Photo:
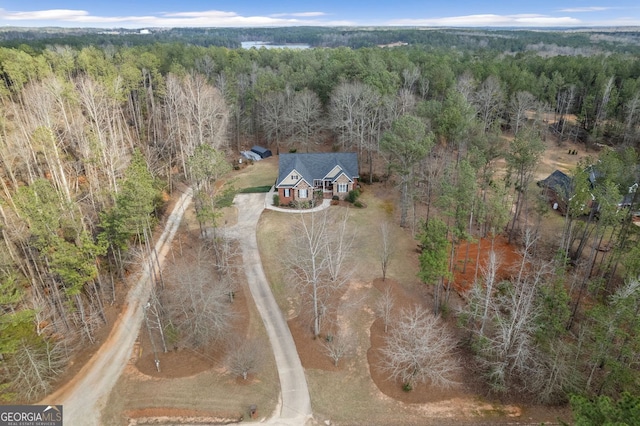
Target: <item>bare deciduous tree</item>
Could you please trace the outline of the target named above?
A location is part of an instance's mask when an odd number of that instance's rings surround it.
[[[337,215],[331,215],[331,219],[333,224],[326,229],[325,243],[326,245],[325,251],[327,271],[332,285],[336,288],[341,288],[352,275],[353,269],[345,269],[349,266],[347,262],[351,254],[355,233],[348,227],[348,221],[349,209],[345,209],[342,218]]]
[[[548,273],[548,265],[533,265],[531,259],[532,253],[536,240],[528,229],[525,236],[522,258],[517,267],[512,280],[499,283],[491,295],[488,290],[475,289],[476,300],[469,304],[469,318],[475,318],[471,325],[478,354],[476,358],[485,373],[489,383],[496,392],[507,392],[517,379],[521,390],[533,391],[533,381],[532,367],[539,359],[536,347],[535,336],[540,326],[537,321],[541,313],[537,300],[539,289]],[[485,280],[487,285],[494,287],[496,262],[494,258],[485,269]]]
[[[285,131],[286,127],[285,124],[287,120],[287,112],[289,108],[288,99],[284,92],[275,92],[266,94],[260,102],[259,117],[259,121],[264,133],[265,137],[268,142],[274,142],[276,147],[276,154],[279,154],[281,142],[288,136]]]
[[[432,315],[418,305],[402,311],[399,318],[386,338],[384,347],[381,349],[383,356],[382,368],[388,372],[390,378],[401,381],[406,388],[411,389],[416,383],[429,383],[435,386],[448,387],[455,383],[453,376],[459,368],[458,361],[453,353],[456,346],[456,341],[437,316]]]
[[[464,307],[462,314],[468,327],[472,328],[475,333],[475,326],[479,335],[483,336],[485,327],[490,317],[490,307],[491,301],[494,295],[494,291],[497,285],[497,273],[501,262],[495,251],[492,249],[485,264],[480,268],[482,273],[482,279],[475,282],[467,295],[467,303]]]
[[[513,95],[509,103],[509,115],[510,127],[516,135],[527,120],[527,114],[537,109],[536,105],[537,101],[533,95],[526,91],[519,91]]]
[[[259,369],[263,362],[262,351],[265,343],[256,338],[242,339],[237,338],[234,342],[229,345],[228,353],[225,364],[228,372],[233,375],[242,377],[245,381],[249,374],[255,374]]]
[[[624,109],[624,144],[630,144],[633,139],[638,136],[638,123],[640,116],[640,92],[637,92],[631,100],[625,104]]]
[[[344,267],[348,259],[352,237],[346,224],[348,215],[336,219],[331,210],[325,210],[319,213],[300,214],[287,254],[286,263],[288,264],[293,284],[301,294],[302,311],[311,314],[312,329],[315,336],[320,334],[323,321],[329,310],[335,310],[336,306],[332,306],[331,296],[345,284],[349,273]]]
[[[479,117],[483,125],[483,130],[486,132],[496,124],[498,124],[503,112],[504,104],[504,93],[499,79],[494,76],[489,76],[480,86],[473,96],[473,103],[477,109]]]
[[[230,324],[234,315],[229,301],[227,277],[217,278],[209,259],[213,256],[208,250],[202,250],[199,254],[197,259],[193,260],[183,258],[175,265],[167,279],[170,284],[162,291],[161,298],[162,304],[167,313],[172,325],[178,333],[179,339],[188,345],[194,347],[202,346],[224,339],[229,331]]]
[[[30,344],[23,341],[13,356],[8,359],[9,365],[6,371],[12,371],[13,378],[11,378],[12,388],[22,397],[29,401],[34,401],[41,397],[50,391],[52,383],[56,376],[62,372],[67,360],[63,345],[49,340],[45,340],[35,344]]]
[[[322,104],[316,93],[306,89],[300,92],[295,92],[293,96],[292,105],[287,118],[290,120],[292,132],[307,153],[309,151],[309,145],[315,142],[318,134],[322,127],[321,115],[322,111]]]
[[[324,351],[333,362],[335,367],[338,367],[340,359],[347,357],[355,350],[355,338],[349,329],[341,327],[338,333],[327,336],[323,344]]]
[[[382,272],[383,282],[386,278],[387,272],[392,255],[394,250],[393,243],[390,233],[390,226],[388,222],[382,222],[380,226],[380,247],[379,256]]]
[[[420,69],[416,66],[411,66],[411,67],[403,69],[402,74],[403,84],[403,88],[413,93],[417,90],[418,83],[421,77],[421,73]]]
[[[168,136],[174,144],[173,150],[184,172],[188,175],[187,158],[193,156],[197,146],[205,144],[217,149],[225,148],[227,144],[227,127],[229,119],[229,113],[224,99],[219,90],[208,83],[205,77],[199,74],[190,74],[182,78],[169,74],[166,80],[167,90],[166,88],[165,116],[168,123]]]
[[[393,295],[391,291],[391,287],[389,285],[378,299],[377,299],[375,307],[376,314],[381,318],[384,324],[384,332],[387,333],[388,331],[388,327],[391,323],[392,319],[392,314],[395,300]]]

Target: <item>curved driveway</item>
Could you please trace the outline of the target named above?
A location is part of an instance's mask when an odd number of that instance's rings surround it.
[[[281,391],[281,405],[279,415],[269,420],[267,424],[278,425],[291,425],[299,426],[308,423],[312,417],[311,404],[305,374],[294,342],[286,321],[276,302],[263,270],[257,244],[256,232],[258,220],[265,206],[265,194],[239,194],[235,197],[234,202],[238,209],[238,224],[228,230],[238,237],[242,250],[244,268],[252,295],[258,310],[262,318],[271,343],[277,366]]]

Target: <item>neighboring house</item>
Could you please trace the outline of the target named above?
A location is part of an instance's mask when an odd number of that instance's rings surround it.
[[[562,215],[566,214],[568,202],[571,195],[572,182],[571,178],[560,170],[556,170],[545,179],[537,182],[537,186],[541,187],[544,195],[545,195],[555,210],[558,210]]]
[[[281,204],[287,204],[293,201],[311,201],[315,191],[322,191],[324,197],[330,198],[336,196],[343,200],[356,186],[359,179],[357,153],[321,153],[299,154],[279,154],[279,174],[275,186],[278,191]]]
[[[572,178],[558,170],[556,170],[545,179],[537,182],[537,185],[542,188],[543,193],[547,198],[555,210],[557,210],[564,215],[567,211],[568,202],[573,194],[573,189]],[[618,204],[618,208],[631,208],[635,211],[638,205],[634,206],[635,193],[638,188],[637,183],[628,188],[628,193],[624,195],[622,199]],[[593,191],[597,183],[598,179],[602,176],[596,169],[590,168],[588,176],[589,185]],[[594,209],[597,214],[599,207],[594,195],[591,194],[592,200],[587,207]]]

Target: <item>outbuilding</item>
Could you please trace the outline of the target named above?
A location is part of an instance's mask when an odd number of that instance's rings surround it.
[[[272,152],[268,149],[260,146],[253,146],[251,150],[253,152],[260,156],[263,159],[267,158],[271,156],[272,156]]]
[[[552,205],[554,210],[558,210],[563,215],[567,213],[568,203],[573,191],[573,186],[572,179],[566,174],[559,170],[556,170],[545,179],[537,182],[537,186],[541,187],[544,194]]]

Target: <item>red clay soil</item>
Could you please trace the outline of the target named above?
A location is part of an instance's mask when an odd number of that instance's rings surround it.
[[[370,329],[371,348],[367,351],[367,355],[371,377],[374,382],[381,392],[390,397],[405,403],[423,403],[439,401],[461,396],[461,388],[451,389],[444,389],[426,384],[416,384],[411,392],[404,391],[400,382],[389,380],[388,373],[379,367],[382,361],[380,349],[384,346],[385,334],[383,320],[377,319],[373,323]],[[416,303],[417,297],[409,292],[396,281],[388,278],[384,281],[377,279],[373,281],[374,287],[383,292],[390,287],[394,300],[393,315],[397,315],[402,309],[409,308]],[[463,380],[462,376],[455,379],[459,382]]]
[[[472,287],[474,280],[482,276],[482,269],[486,264],[492,245],[500,264],[497,276],[498,280],[503,280],[509,277],[514,266],[518,264],[522,257],[517,246],[513,244],[509,244],[507,238],[503,236],[497,236],[493,242],[490,238],[484,238],[480,240],[469,244],[462,242],[457,250],[456,257],[456,263],[453,284],[455,290],[460,294],[462,294]],[[478,258],[478,249],[480,252]]]
[[[124,413],[127,418],[135,422],[130,424],[142,425],[145,424],[169,424],[166,422],[171,422],[171,424],[223,424],[238,423],[244,419],[232,413],[225,415],[225,413],[214,413],[196,410],[171,408],[146,408],[138,410],[130,410]]]

